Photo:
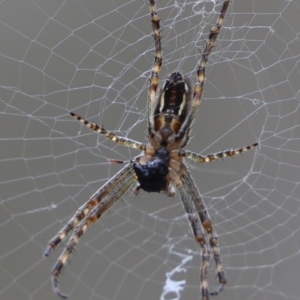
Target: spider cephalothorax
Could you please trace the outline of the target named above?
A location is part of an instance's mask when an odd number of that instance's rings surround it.
[[[226,281],[225,273],[221,262],[217,236],[202,198],[184,162],[184,158],[199,163],[211,162],[217,159],[236,155],[254,148],[258,145],[257,143],[234,150],[230,150],[204,156],[184,149],[188,142],[190,130],[200,104],[205,80],[205,69],[209,54],[213,48],[229,5],[230,0],[224,0],[220,14],[215,26],[211,30],[199,63],[197,67],[197,80],[193,90],[189,81],[179,72],[171,73],[162,86],[158,94],[156,93],[159,81],[159,74],[162,64],[162,57],[160,27],[160,20],[157,14],[155,0],[150,0],[151,19],[155,46],[155,57],[149,81],[148,92],[148,143],[144,144],[130,139],[117,136],[94,123],[87,121],[71,112],[71,116],[93,130],[104,135],[111,140],[120,145],[140,150],[142,153],[131,161],[104,185],[85,203],[81,206],[75,214],[50,242],[45,252],[46,256],[62,242],[70,231],[74,230],[69,242],[60,256],[52,271],[52,283],[55,293],[62,298],[68,297],[60,292],[58,278],[68,259],[74,250],[80,238],[90,226],[100,218],[134,183],[138,181],[138,185],[134,191],[135,195],[142,189],[148,192],[163,192],[168,196],[174,196],[176,187],[180,195],[181,200],[195,237],[201,249],[202,264],[200,270],[200,279],[202,300],[209,298],[207,275],[211,254],[213,256],[220,287],[210,294],[216,295],[221,291]],[[122,163],[124,161],[113,161]]]

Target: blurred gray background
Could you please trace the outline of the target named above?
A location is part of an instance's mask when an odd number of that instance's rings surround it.
[[[120,147],[84,127],[68,115],[72,111],[121,135],[144,142],[146,137],[146,112],[147,82],[154,55],[148,2],[144,0],[82,1],[9,0],[0,2],[0,150],[0,234],[0,299],[56,299],[51,287],[50,272],[65,243],[47,258],[42,255],[48,242],[86,200],[122,167],[108,163],[107,158],[129,160],[139,152]],[[272,0],[236,0],[231,3],[215,49],[209,59],[205,89],[201,106],[192,131],[192,138],[187,148],[203,154],[239,147],[259,141],[259,148],[243,155],[205,165],[188,164],[193,176],[206,203],[218,236],[228,283],[218,299],[299,299],[300,241],[300,168],[299,91],[300,7],[298,1]],[[178,196],[170,200],[165,195],[140,193],[136,198],[130,190],[107,214],[84,235],[60,278],[61,289],[73,299],[199,299],[199,278],[200,254]],[[222,1],[173,1],[156,1],[161,20],[164,57],[161,80],[174,70],[183,71],[195,84],[195,70],[209,30],[216,21]],[[209,275],[210,289],[217,284],[212,260]]]

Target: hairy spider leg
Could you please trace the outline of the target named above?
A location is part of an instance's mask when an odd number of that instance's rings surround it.
[[[69,232],[73,230],[75,226],[76,226],[89,214],[91,210],[99,204],[102,199],[108,196],[112,190],[113,190],[122,182],[127,178],[129,174],[131,174],[133,169],[132,166],[128,167],[128,165],[121,170],[113,177],[103,186],[85,203],[77,210],[75,214],[62,229],[58,233],[58,234],[51,239],[44,253],[45,256],[49,256],[51,250],[53,250],[65,239]]]
[[[181,156],[186,158],[187,159],[197,163],[202,163],[211,162],[221,158],[232,157],[236,155],[238,155],[253,149],[258,146],[258,143],[253,143],[255,144],[250,145],[237,149],[233,149],[216,153],[214,154],[209,154],[205,156],[203,156],[194,152],[186,150],[182,150],[179,154]]]
[[[198,213],[201,221],[201,223],[206,232],[209,243],[212,250],[213,255],[215,262],[215,267],[218,278],[220,284],[214,291],[209,294],[216,295],[223,290],[223,285],[227,283],[223,266],[221,262],[220,253],[220,248],[219,248],[217,235],[214,229],[208,212],[205,204],[190,174],[186,168],[186,172],[183,172],[181,178],[186,188],[190,193],[190,195]],[[209,267],[209,261],[205,263],[207,263]]]
[[[162,55],[161,38],[160,19],[157,13],[155,1],[154,0],[150,0],[151,21],[152,25],[153,34],[155,45],[155,55],[154,62],[150,76],[149,80],[148,93],[148,133],[153,136],[154,132],[154,113],[153,113],[156,96],[157,89],[159,82],[159,73],[161,69],[162,63]]]
[[[52,271],[52,285],[55,293],[61,298],[66,299],[68,296],[62,293],[60,290],[58,282],[58,278],[63,268],[67,262],[70,256],[73,252],[78,242],[81,237],[91,225],[97,221],[111,206],[115,204],[136,180],[135,173],[131,164],[128,164],[114,177],[100,189],[98,195],[97,193],[94,195],[95,199],[99,204],[93,208],[82,222],[78,224],[62,254],[60,256]],[[108,192],[104,198],[102,197],[103,195],[100,191],[106,191]],[[117,180],[118,181],[112,190],[111,184]]]
[[[180,129],[176,136],[176,141],[181,141],[184,136],[185,136],[187,131],[189,130],[196,115],[201,102],[202,95],[206,76],[205,74],[207,61],[210,54],[214,46],[222,24],[227,10],[230,2],[230,0],[225,0],[222,7],[221,11],[215,26],[210,30],[210,33],[201,59],[197,69],[197,81],[194,87],[192,108],[189,114]]]
[[[200,269],[200,278],[202,299],[208,299],[209,297],[207,274],[209,266],[210,256],[210,250],[207,243],[203,229],[203,222],[201,225],[202,219],[201,221],[199,211],[197,208],[187,187],[182,179],[182,176],[171,171],[170,174],[173,183],[179,191],[181,200],[188,219],[192,228],[194,235],[196,240],[199,244],[201,248],[201,255],[202,263]]]
[[[116,135],[112,132],[108,131],[102,127],[101,127],[95,123],[90,122],[70,111],[70,115],[75,119],[97,133],[105,135],[106,137],[119,145],[144,151],[146,150],[146,145],[137,141],[127,138],[121,137]]]

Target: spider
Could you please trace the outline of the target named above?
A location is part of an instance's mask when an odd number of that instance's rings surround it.
[[[200,283],[202,300],[209,299],[209,295],[219,295],[227,281],[221,261],[217,235],[214,229],[204,202],[184,162],[184,158],[197,163],[206,163],[222,158],[235,156],[256,147],[258,143],[234,150],[230,150],[204,156],[184,149],[188,142],[190,130],[200,104],[204,85],[206,64],[210,53],[214,46],[230,2],[230,0],[224,0],[216,25],[211,29],[197,69],[197,81],[192,91],[190,81],[179,72],[174,72],[169,75],[157,94],[157,89],[159,82],[159,74],[162,64],[162,56],[160,18],[157,13],[155,0],[150,0],[151,19],[155,48],[155,56],[148,84],[148,143],[144,144],[130,139],[118,136],[95,124],[90,122],[71,112],[71,116],[92,130],[104,135],[109,139],[120,145],[140,150],[142,153],[132,160],[96,192],[87,202],[82,205],[68,222],[49,243],[45,253],[45,257],[64,240],[70,231],[74,230],[70,239],[56,263],[52,271],[52,284],[55,293],[62,298],[68,297],[60,291],[58,280],[60,274],[82,235],[94,223],[136,182],[138,183],[133,193],[138,194],[141,189],[147,192],[163,192],[169,197],[175,196],[175,188],[179,191],[180,197],[197,242],[201,250],[202,263],[200,269]],[[211,255],[214,259],[219,286],[209,294],[207,276]],[[111,162],[123,163],[125,161],[115,161]]]

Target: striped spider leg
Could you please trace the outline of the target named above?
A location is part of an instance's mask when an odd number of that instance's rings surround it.
[[[64,299],[68,298],[68,296],[62,293],[60,290],[58,282],[58,278],[63,268],[68,260],[70,256],[73,252],[80,238],[92,224],[96,222],[116,201],[122,197],[122,196],[136,180],[135,174],[131,164],[128,164],[121,170],[101,188],[96,192],[86,204],[91,203],[97,203],[92,210],[88,212],[84,220],[77,225],[64,250],[60,256],[54,267],[52,271],[52,283],[55,293],[59,296]],[[84,214],[85,210],[82,210],[82,214]]]

